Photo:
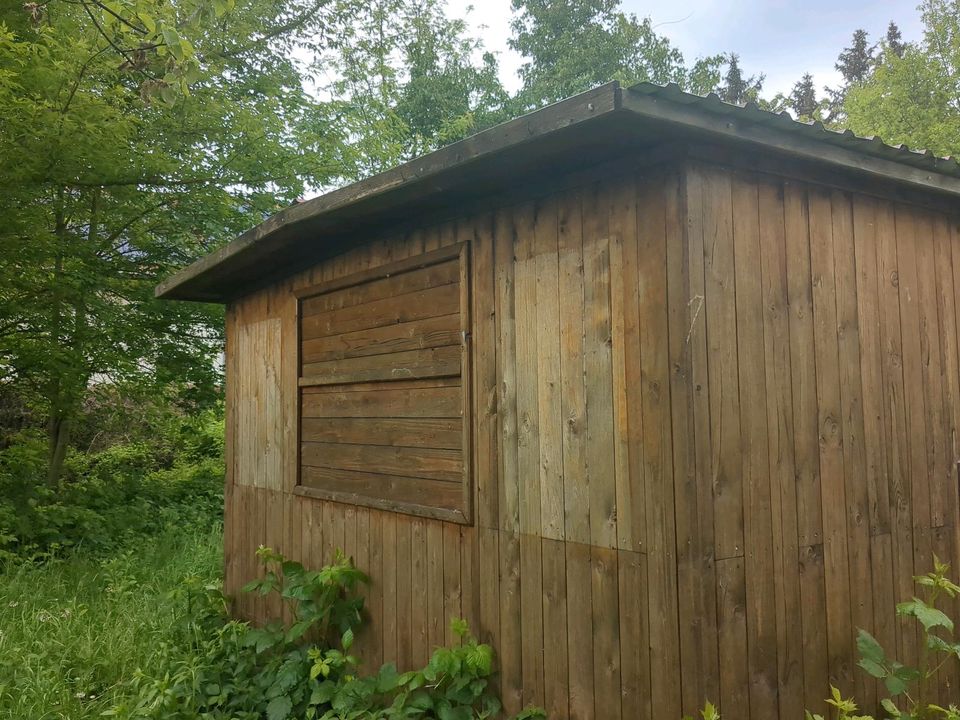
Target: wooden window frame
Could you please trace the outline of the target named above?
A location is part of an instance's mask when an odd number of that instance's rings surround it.
[[[297,301],[296,331],[297,361],[297,450],[295,495],[469,525],[473,524],[473,477],[472,438],[473,432],[471,310],[471,297],[469,243],[462,242],[300,289],[294,292]],[[394,500],[373,496],[302,485],[302,417],[303,394],[301,388],[336,383],[315,378],[301,376],[302,366],[301,322],[303,301],[319,295],[360,285],[399,274],[437,265],[452,260],[459,261],[460,321],[460,378],[462,397],[462,442],[463,468],[461,509],[454,509]],[[406,379],[386,376],[373,381],[387,383]],[[453,375],[437,375],[437,379]]]

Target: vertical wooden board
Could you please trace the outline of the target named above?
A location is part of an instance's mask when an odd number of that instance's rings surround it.
[[[763,312],[764,366],[766,386],[766,415],[770,489],[774,592],[776,609],[778,685],[781,717],[786,717],[803,703],[803,653],[801,624],[796,620],[800,615],[799,557],[791,371],[789,313],[787,281],[783,185],[763,180],[758,186],[761,279]]]
[[[842,444],[844,461],[847,537],[850,573],[850,601],[853,626],[871,632],[873,628],[873,603],[871,578],[870,507],[866,457],[864,445],[865,425],[861,369],[860,338],[857,287],[857,275],[852,202],[849,195],[835,190],[831,196],[836,294],[837,330],[842,418]],[[867,707],[876,706],[875,684],[863,673],[855,671],[855,691]],[[850,644],[851,659],[856,657],[855,644]]]
[[[382,630],[383,634],[382,649],[384,663],[399,664],[398,643],[398,609],[397,594],[398,590],[397,543],[397,515],[393,513],[382,513],[382,521],[382,614]]]
[[[638,194],[638,252],[640,351],[642,454],[642,474],[647,564],[647,599],[650,615],[657,620],[649,626],[651,667],[662,668],[663,677],[680,677],[675,513],[670,401],[670,381],[667,300],[667,245],[683,242],[677,222],[680,213],[678,176],[672,175],[641,181]],[[679,683],[665,681],[652,683],[652,705],[669,718],[681,714]]]
[[[643,492],[641,444],[642,440],[641,367],[637,359],[641,356],[640,323],[640,299],[641,285],[638,267],[638,191],[634,176],[626,176],[613,182],[609,188],[610,274],[611,296],[611,341],[614,423],[614,462],[617,517],[617,548],[638,551],[644,549],[646,520]],[[645,187],[640,192],[650,193],[653,189]],[[640,217],[640,222],[646,224],[646,218]]]
[[[674,480],[676,509],[679,639],[683,675],[681,685],[684,713],[696,713],[706,698],[719,698],[719,675],[716,579],[714,563],[714,516],[709,381],[705,303],[704,266],[703,170],[692,166],[685,174],[686,239],[667,242],[669,332]]]
[[[650,621],[648,606],[643,600],[647,579],[646,554],[620,550],[618,554],[620,651],[621,655],[621,717],[642,720],[651,720],[655,717],[651,705],[651,661],[649,649]],[[703,681],[691,679],[693,672],[684,665],[679,679],[685,699],[688,693],[687,686],[703,685]],[[707,697],[717,698],[717,693],[700,696],[696,703],[699,710]],[[574,717],[593,717],[589,714]],[[571,605],[574,599],[571,592]],[[681,655],[684,648],[681,643]]]
[[[516,381],[519,506],[520,531],[524,533],[541,534],[541,508],[539,431],[537,318],[537,262],[534,230],[536,219],[535,208],[528,203],[515,209],[516,255],[515,279],[516,353]]]
[[[786,251],[788,302],[790,309],[790,347],[794,437],[798,531],[798,542],[801,547],[819,545],[822,541],[821,489],[819,458],[819,433],[817,425],[817,384],[814,345],[813,315],[809,239],[809,213],[808,200],[804,187],[787,180],[784,184],[784,220]]]
[[[444,627],[445,645],[450,646],[458,643],[458,639],[453,632],[450,624],[451,620],[463,617],[461,602],[462,598],[461,571],[461,547],[460,528],[456,525],[445,523],[443,529],[444,548],[443,555]]]
[[[343,504],[343,511],[340,515],[343,529],[343,540],[342,544],[345,556],[355,562],[357,549],[357,520],[359,507],[348,504]]]
[[[890,532],[890,501],[886,473],[883,439],[883,415],[884,411],[882,369],[883,350],[881,343],[880,316],[880,300],[878,291],[877,226],[877,200],[857,195],[853,197],[853,236],[856,272],[856,290],[860,347],[860,366],[864,427],[863,443],[866,478],[869,500],[869,522],[871,535]]]
[[[731,183],[734,241],[739,387],[741,452],[743,465],[744,567],[746,594],[748,664],[750,676],[750,710],[757,717],[774,717],[779,709],[778,686],[777,619],[775,594],[772,520],[765,370],[764,304],[762,292],[759,215],[759,189],[756,179],[750,176],[735,176]]]
[[[304,502],[302,498],[285,492],[282,497],[283,507],[283,518],[284,538],[283,542],[284,552],[287,557],[303,563],[303,543],[305,532],[302,522],[301,512]]]
[[[337,546],[336,541],[332,507],[333,503],[324,501],[316,503],[321,516],[320,522],[322,526],[321,541],[321,545],[319,555],[316,559],[319,568],[328,564],[333,560]]]
[[[582,198],[580,190],[566,192],[559,202],[558,230],[559,280],[562,291],[559,295],[561,386],[561,415],[563,423],[562,448],[565,526],[564,537],[569,542],[590,543],[590,497],[586,461],[586,412],[584,361],[584,276],[582,222]]]
[[[366,655],[363,666],[371,672],[376,672],[384,662],[383,629],[385,623],[384,604],[384,573],[383,554],[384,542],[382,529],[384,512],[370,509],[369,526],[369,541],[368,568],[365,569],[370,579],[366,605],[370,623],[369,633],[371,637],[366,646]]]
[[[960,356],[958,352],[958,333],[957,308],[955,300],[957,289],[954,283],[951,228],[947,218],[937,216],[934,221],[936,281],[938,303],[941,326],[939,336],[941,343],[942,365],[944,384],[944,427],[946,450],[946,460],[950,479],[956,478],[957,463],[960,458]],[[942,487],[946,522],[955,528],[960,522],[960,495],[953,490],[953,484],[949,479]]]
[[[903,371],[903,339],[901,329],[900,300],[900,284],[895,216],[891,205],[883,203],[877,205],[876,225],[877,233],[878,290],[880,319],[880,339],[883,356],[881,365],[883,410],[883,443],[888,492],[890,498],[894,573],[894,597],[898,599],[912,596],[914,571],[912,498],[910,486],[910,455],[908,445],[906,411],[906,390]],[[911,633],[905,635],[902,629],[908,627],[907,619],[900,619],[896,633],[898,657],[917,661],[916,637]]]
[[[614,429],[611,342],[611,302],[609,229],[605,185],[594,184],[585,189],[583,208],[584,316],[584,364],[587,417],[586,428],[586,454],[589,494],[591,544],[606,547],[616,547],[616,494],[614,456]]]
[[[950,495],[956,495],[955,469],[949,453],[952,449],[948,445],[947,409],[944,402],[947,392],[944,380],[944,359],[942,347],[944,336],[937,290],[936,239],[932,217],[928,211],[917,213],[915,243],[917,260],[919,325],[923,383],[922,392],[927,442],[927,457],[931,527],[940,527],[950,522],[952,504]],[[952,336],[948,342],[955,342]]]
[[[893,592],[895,586],[893,553],[891,533],[871,536],[871,555],[873,560],[872,585],[874,605],[873,635],[889,653],[894,653],[896,646],[896,599]]]
[[[827,614],[826,606],[824,561],[822,545],[801,547],[800,552],[800,561],[801,621],[803,640],[804,695],[804,707],[812,712],[826,713],[824,688],[829,689],[829,657],[826,624],[824,620]]]
[[[357,509],[356,528],[356,542],[353,557],[354,566],[363,572],[369,574],[369,557],[370,547],[369,543],[370,529],[369,523],[371,510],[361,507]],[[369,668],[369,650],[371,634],[365,631],[363,626],[356,637],[356,642],[351,650],[359,657],[362,668]],[[371,593],[369,586],[360,586],[360,593],[363,598],[365,607],[369,607]]]
[[[619,616],[618,550],[594,545],[591,549],[591,566],[593,626],[593,659],[595,718],[621,718],[621,658]],[[654,686],[652,696],[656,697],[657,693]],[[674,678],[670,677],[669,683],[674,685]],[[666,672],[662,677],[667,682]]]
[[[563,542],[550,539],[542,539],[541,546],[543,581],[542,607],[544,632],[543,640],[544,662],[544,707],[548,717],[562,719],[569,718],[568,650],[566,633],[559,630],[567,626],[567,587],[565,551]]]
[[[475,632],[480,641],[488,644],[496,650],[500,648],[500,628],[499,535],[495,530],[480,527],[478,531],[479,543],[479,586],[478,590],[479,602],[479,626]]]
[[[534,232],[534,262],[535,274],[537,394],[538,418],[539,478],[541,537],[564,539],[564,498],[562,452],[563,419],[561,409],[561,357],[559,331],[560,327],[559,302],[558,201],[555,195],[537,202]]]
[[[743,558],[719,558],[716,564],[717,574],[717,593],[720,672],[719,682],[720,688],[718,708],[720,712],[747,720],[752,717],[750,702],[750,682],[748,665],[747,624],[744,567]],[[758,714],[754,717],[758,720],[764,716]],[[661,682],[668,681],[665,677]]]
[[[942,304],[943,334],[945,339],[955,338],[953,343],[944,342],[944,368],[948,397],[949,410],[948,419],[948,436],[954,475],[960,485],[960,351],[960,322],[957,317],[960,307],[957,301],[960,290],[957,274],[960,260],[953,257],[953,252],[960,252],[960,235],[957,230],[957,222],[953,217],[938,218],[936,227],[938,254],[938,271],[937,282]],[[952,502],[953,554],[949,559],[955,575],[960,563],[960,492],[949,495]],[[960,596],[954,600],[953,617],[960,615]]]
[[[396,522],[396,613],[397,639],[397,663],[400,670],[411,670],[415,665],[412,615],[415,601],[412,579],[412,525],[411,518],[398,514]]]
[[[923,388],[924,380],[919,301],[919,278],[917,270],[916,209],[897,204],[894,211],[895,219],[902,344],[903,379],[905,390],[906,435],[908,455],[908,484],[912,510],[914,574],[923,574],[933,565],[929,531],[931,524],[929,471],[927,449],[927,427]],[[902,637],[905,662],[917,662],[919,640],[916,629],[904,618],[899,625]]]
[[[265,519],[263,541],[264,545],[282,554],[287,553],[283,543],[284,532],[283,523],[284,505],[282,492],[271,489],[263,489],[263,511]],[[283,603],[279,593],[272,593],[265,597],[264,618],[270,620],[281,620],[283,616]]]
[[[569,715],[574,720],[592,720],[594,716],[593,633],[593,620],[591,582],[591,554],[589,545],[567,541],[565,545],[567,584],[569,591],[567,595],[567,614],[566,631],[569,660],[568,667]],[[639,597],[640,586],[630,587],[637,593],[634,598]]]
[[[507,715],[517,714],[523,708],[524,702],[523,691],[521,619],[521,564],[519,535],[515,533],[501,532],[499,545],[500,575],[500,619],[501,625],[500,646],[498,647],[499,673],[501,684],[501,698]]]
[[[494,216],[495,256],[496,261],[497,373],[498,395],[497,432],[497,448],[499,477],[498,528],[513,533],[519,532],[519,492],[516,354],[515,254],[516,231],[510,210],[498,210]]]
[[[472,341],[474,386],[473,401],[476,415],[474,433],[475,460],[473,478],[477,495],[477,524],[481,527],[498,528],[499,498],[499,478],[497,462],[498,398],[497,363],[496,266],[492,215],[484,215],[474,219],[476,230],[471,250],[473,337]]]
[[[705,299],[709,363],[710,421],[713,450],[711,475],[713,479],[715,552],[717,559],[743,556],[743,504],[739,422],[740,416],[738,385],[735,270],[730,176],[726,171],[708,170],[701,175],[703,235],[704,239]]]
[[[235,468],[237,449],[237,422],[238,384],[239,380],[237,371],[236,340],[238,329],[237,309],[235,303],[229,303],[225,309],[225,381],[224,452],[225,467],[224,490],[224,592],[230,599],[235,598],[239,589],[239,556],[240,538],[239,529],[240,509],[235,485],[236,473]]]
[[[239,592],[241,585],[240,573],[242,515],[242,504],[240,498],[240,492],[236,486],[229,484],[226,488],[224,499],[224,593],[229,600],[231,608],[235,614],[240,614],[236,611]]]
[[[426,521],[420,518],[414,518],[411,523],[411,573],[412,579],[411,626],[413,666],[422,667],[429,660],[430,650],[428,634],[428,604],[422,601],[428,591],[428,558]]]
[[[809,192],[810,247],[814,310],[814,332],[817,381],[818,423],[820,430],[820,457],[827,611],[827,627],[831,682],[845,693],[852,693],[854,680],[852,651],[853,627],[850,603],[850,573],[846,516],[846,500],[843,446],[843,417],[837,329],[838,325],[831,199],[825,191],[812,188]]]
[[[476,527],[459,527],[460,541],[460,586],[459,590],[460,604],[460,615],[467,623],[472,633],[477,634],[480,630],[480,578],[479,571],[480,567],[478,538]]]
[[[308,526],[304,537],[305,551],[305,567],[312,569],[322,568],[325,563],[326,557],[324,553],[324,523],[323,512],[324,504],[308,498],[305,502],[302,512],[305,518],[304,523]]]
[[[429,521],[427,527],[427,568],[428,582],[425,601],[427,607],[429,620],[428,631],[428,643],[431,650],[444,645],[446,641],[445,636],[447,621],[445,617],[444,598],[444,566],[443,562],[444,544],[443,523],[436,521]]]
[[[522,611],[520,618],[522,685],[522,697],[524,705],[544,706],[544,659],[543,652],[544,630],[542,608],[542,573],[541,542],[540,538],[532,535],[521,534],[519,538],[520,568],[520,604]]]

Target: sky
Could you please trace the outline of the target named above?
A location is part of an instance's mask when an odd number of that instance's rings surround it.
[[[838,84],[839,75],[834,68],[838,53],[849,44],[853,31],[859,27],[867,30],[873,42],[883,36],[891,19],[898,23],[905,41],[919,40],[923,32],[916,0],[739,0],[723,2],[718,0],[623,0],[623,9],[640,17],[649,16],[659,33],[667,36],[683,53],[689,65],[697,57],[718,53],[737,52],[741,58],[741,66],[747,75],[762,72],[766,74],[763,96],[771,97],[778,92],[787,93],[806,71],[811,73],[818,88]],[[502,81],[509,90],[516,90],[520,83],[515,73],[522,60],[507,47],[511,14],[510,0],[448,0],[450,15],[466,18],[488,49],[499,53]]]

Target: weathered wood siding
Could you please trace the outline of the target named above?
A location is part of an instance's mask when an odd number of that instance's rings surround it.
[[[375,580],[367,595],[371,621],[357,648],[370,668],[390,659],[405,668],[425,661],[432,647],[452,640],[448,620],[459,615],[498,650],[503,698],[510,712],[530,703],[545,706],[553,718],[674,718],[712,699],[733,718],[801,718],[803,706],[820,710],[830,681],[871,705],[878,691],[855,666],[855,628],[863,627],[909,662],[920,650],[914,627],[895,618],[895,603],[913,593],[912,576],[930,569],[932,554],[958,561],[957,430],[960,414],[957,318],[960,262],[956,222],[931,211],[786,179],[691,162],[680,168],[596,181],[358,247],[300,276],[232,303],[228,313],[227,590],[233,592],[258,571],[253,551],[262,543],[317,566],[342,547]],[[473,525],[462,525],[296,496],[297,289],[465,240],[471,247]],[[279,372],[262,372],[272,361],[251,362],[245,344],[253,326],[272,321],[280,326],[280,348],[256,348],[256,356],[279,353]],[[280,609],[269,601],[240,596],[237,612],[260,619]],[[250,386],[274,402],[252,426],[244,397]],[[274,455],[256,437],[281,437],[284,450]],[[954,667],[940,675],[940,688],[958,687]],[[281,469],[259,481],[248,465]]]

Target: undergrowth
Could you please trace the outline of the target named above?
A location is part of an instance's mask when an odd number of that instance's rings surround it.
[[[371,676],[358,675],[359,659],[350,653],[363,621],[363,604],[359,590],[368,578],[340,553],[330,565],[314,572],[263,547],[259,553],[267,568],[264,578],[247,585],[245,592],[278,593],[290,607],[293,621],[286,625],[277,620],[260,629],[226,618],[222,594],[210,587],[191,586],[182,599],[193,606],[183,631],[187,642],[180,645],[169,643],[129,683],[128,701],[117,704],[106,714],[126,720],[261,720],[300,720],[434,718],[441,720],[464,720],[500,717],[501,705],[489,682],[495,667],[493,649],[473,638],[463,620],[454,619],[451,626],[462,639],[460,646],[436,649],[426,667],[402,674],[390,663]],[[529,709],[518,718],[543,717],[539,710]]]
[[[75,553],[63,558],[52,558],[41,564],[19,563],[0,571],[0,717],[21,720],[93,720],[126,698],[136,668],[151,664],[157,647],[180,635],[191,611],[171,590],[186,584],[201,587],[216,582],[222,562],[222,534],[219,527],[195,528],[188,526],[163,532],[105,558]]]

